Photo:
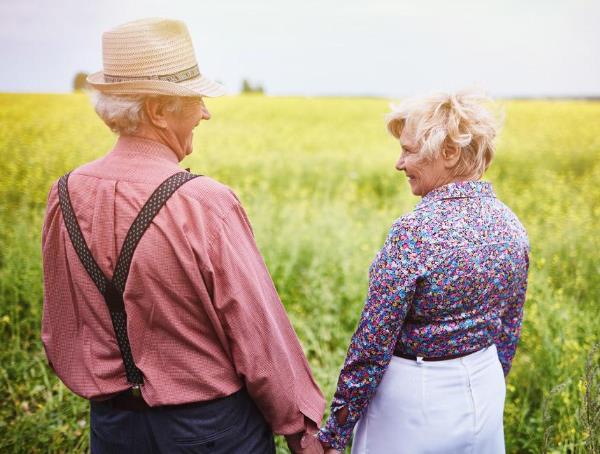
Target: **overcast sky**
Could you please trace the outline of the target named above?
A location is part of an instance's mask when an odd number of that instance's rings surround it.
[[[268,94],[279,95],[370,95],[392,97],[477,86],[496,96],[555,96],[600,95],[600,0],[207,0],[136,1],[130,0],[77,1],[67,0],[0,0],[0,92],[69,92],[76,71],[94,72],[102,68],[101,35],[103,31],[124,22],[145,17],[167,17],[185,20],[191,32],[201,72],[226,84],[231,94],[238,92],[243,78],[263,84]]]

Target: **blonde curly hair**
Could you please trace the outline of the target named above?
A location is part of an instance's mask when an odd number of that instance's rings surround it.
[[[430,160],[435,158],[448,147],[455,147],[460,150],[460,157],[453,170],[454,177],[481,177],[492,161],[495,151],[494,141],[500,129],[501,117],[498,113],[494,114],[485,106],[492,103],[491,99],[475,91],[463,91],[453,94],[441,93],[422,98],[407,99],[398,105],[392,105],[392,112],[386,115],[387,131],[398,140],[406,127],[414,132],[419,154],[425,159]]]

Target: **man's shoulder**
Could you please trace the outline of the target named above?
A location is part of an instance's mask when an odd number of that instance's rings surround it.
[[[199,176],[184,184],[179,190],[181,194],[192,199],[200,206],[206,209],[211,209],[220,212],[223,217],[229,210],[240,205],[240,202],[233,190],[226,185],[214,179],[207,176]]]

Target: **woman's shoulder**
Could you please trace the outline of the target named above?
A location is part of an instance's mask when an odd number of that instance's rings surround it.
[[[394,221],[389,231],[388,236],[393,243],[402,243],[410,245],[413,245],[421,240],[422,234],[422,220],[418,214],[413,211],[413,212],[408,213],[401,216]]]
[[[526,228],[513,210],[507,205],[499,199],[495,198],[494,201],[495,211],[489,214],[496,222],[505,225],[511,232],[520,237],[523,241],[528,242]]]
[[[413,230],[418,228],[422,222],[421,217],[414,211],[413,211],[400,216],[395,220],[392,225],[392,229],[399,230]]]

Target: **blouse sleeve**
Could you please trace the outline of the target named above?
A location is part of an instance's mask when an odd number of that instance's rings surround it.
[[[524,252],[514,258],[515,271],[516,271],[514,280],[515,290],[511,298],[506,301],[502,309],[501,317],[502,325],[498,336],[496,340],[496,345],[498,352],[498,356],[503,369],[504,375],[507,376],[510,370],[520,335],[523,317],[523,310],[527,287],[527,279],[529,263],[528,254],[529,250],[528,245],[524,248]]]
[[[334,449],[343,450],[348,442],[355,424],[366,409],[369,401],[378,386],[391,359],[398,335],[414,295],[418,276],[421,274],[420,253],[421,244],[411,228],[400,220],[391,229],[383,247],[370,267],[368,295],[356,330],[352,338],[344,364],[339,376],[337,387],[331,406],[331,414],[324,427],[319,434],[320,441],[329,443]]]

